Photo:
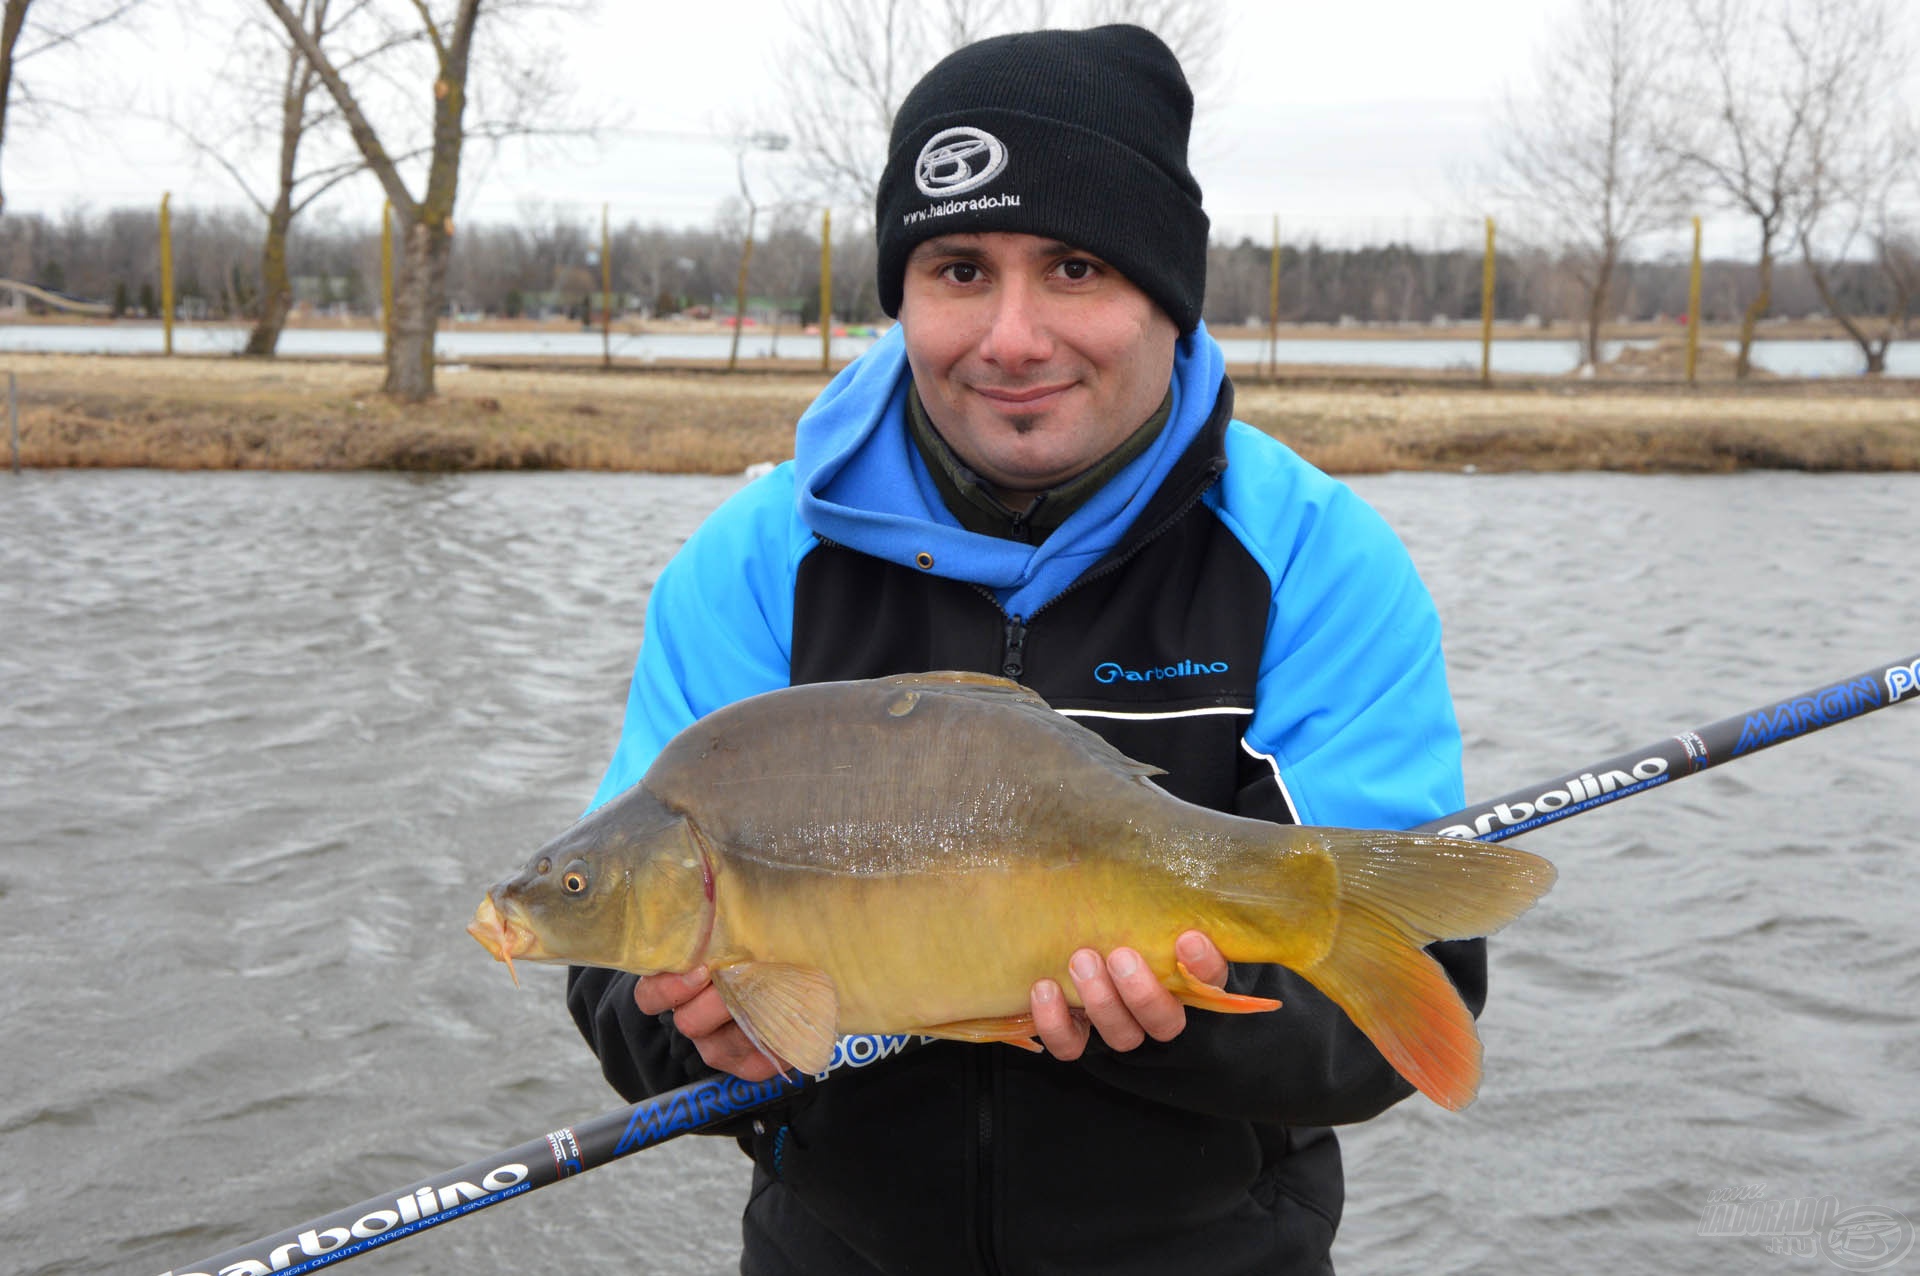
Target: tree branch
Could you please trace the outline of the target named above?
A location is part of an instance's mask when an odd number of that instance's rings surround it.
[[[263,0],[307,58],[340,109],[355,143],[396,209],[409,221],[419,220],[420,206],[402,182],[394,161],[388,154],[348,86],[306,27],[288,8],[284,0]]]

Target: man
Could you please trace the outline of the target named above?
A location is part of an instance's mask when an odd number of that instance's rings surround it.
[[[1172,53],[1139,27],[1001,36],[958,51],[929,72],[900,108],[877,204],[880,301],[900,324],[834,381],[798,423],[795,460],[746,488],[699,529],[656,583],[621,742],[595,804],[636,782],[664,741],[697,718],[740,697],[794,683],[960,668],[1015,677],[1134,757],[1164,769],[1163,786],[1192,802],[1282,822],[1405,828],[1462,805],[1458,747],[1433,606],[1397,539],[1355,496],[1232,416],[1222,354],[1200,324],[1208,223],[1185,159],[1192,98]],[[1200,978],[1285,1003],[1269,1015],[1223,1016],[1183,1009],[1129,950],[1075,952],[1068,962],[1084,1017],[1051,980],[1032,988],[1032,1013],[1046,1053],[940,1043],[820,1086],[735,1131],[756,1164],[744,1225],[743,1272],[1324,1272],[1344,1193],[1333,1124],[1370,1118],[1411,1090],[1337,1008],[1284,968],[1228,965],[1203,934],[1186,933],[1177,947]],[[573,970],[569,1005],[616,1089],[637,1098],[721,1069],[755,1080],[772,1072],[698,971],[647,978]],[[1484,948],[1474,942],[1435,949],[1472,1009],[1484,1002]]]

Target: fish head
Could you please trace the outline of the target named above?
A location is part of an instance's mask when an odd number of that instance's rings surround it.
[[[711,930],[713,907],[712,869],[692,823],[638,786],[587,816],[536,852],[522,869],[489,889],[467,930],[511,971],[514,960],[607,967],[643,974],[689,969],[698,963]]]

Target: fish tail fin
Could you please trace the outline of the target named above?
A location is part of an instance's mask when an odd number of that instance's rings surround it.
[[[1481,1048],[1473,1018],[1441,966],[1423,950],[1430,942],[1487,935],[1517,918],[1550,887],[1556,874],[1546,860],[1513,848],[1424,835],[1386,835],[1344,831],[1329,834],[1328,844],[1339,878],[1338,920],[1327,953],[1298,972],[1340,1006],[1396,1070],[1438,1104],[1454,1111],[1473,1101],[1481,1073]]]

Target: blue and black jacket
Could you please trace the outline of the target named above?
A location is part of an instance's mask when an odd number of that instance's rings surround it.
[[[1368,505],[1269,437],[1233,420],[1222,354],[1203,327],[1178,343],[1169,420],[1152,444],[1038,544],[968,532],[945,506],[905,423],[908,372],[899,328],[834,380],[798,424],[795,460],[745,488],[699,528],[655,584],[621,740],[594,804],[636,783],[664,742],[700,716],[742,697],[790,684],[953,668],[1013,676],[1133,757],[1165,770],[1161,785],[1191,802],[1279,822],[1405,828],[1463,806],[1459,737],[1447,691],[1436,612],[1402,545]],[[744,1222],[743,1272],[1323,1272],[1344,1195],[1334,1125],[1370,1118],[1412,1091],[1339,1010],[1285,968],[1237,964],[1227,986],[1284,1002],[1282,1011],[1241,1017],[1192,1012],[1180,1037],[1120,1054],[1094,1044],[1072,1064],[1008,1049],[942,1043],[836,1079],[736,1133],[757,1164]],[[633,1006],[631,975],[573,970],[569,1006],[616,1089],[635,1099],[709,1074],[685,1038]],[[1474,1012],[1485,1000],[1485,947],[1478,940],[1434,949]]]

